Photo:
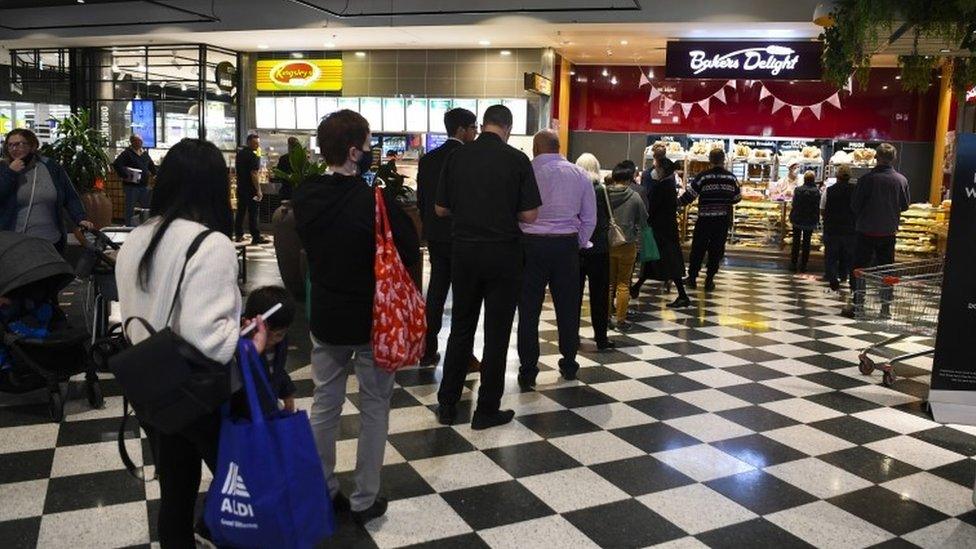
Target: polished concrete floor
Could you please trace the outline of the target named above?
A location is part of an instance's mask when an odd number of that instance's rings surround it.
[[[885,337],[870,324],[838,317],[840,301],[814,278],[735,267],[724,270],[713,293],[696,292],[692,308],[674,312],[663,307],[672,297],[652,287],[632,304],[635,329],[615,336],[616,350],[600,352],[585,338],[578,381],[568,382],[558,377],[555,316],[547,304],[540,327],[544,368],[536,391],[522,392],[514,381],[518,360],[512,344],[504,405],[517,411],[514,423],[478,433],[465,424],[442,428],[434,417],[439,369],[408,369],[398,373],[381,491],[391,499],[388,515],[361,530],[340,516],[340,531],[325,547],[648,547],[759,547],[976,546],[976,512],[972,500],[976,460],[976,428],[934,423],[924,409],[932,359],[911,359],[891,388],[883,387],[879,375],[862,376],[856,365],[858,350]],[[154,518],[158,509],[158,485],[129,478],[119,461],[115,439],[121,408],[118,386],[108,380],[106,409],[90,411],[73,383],[66,421],[59,425],[48,421],[43,395],[0,396],[0,548],[145,546],[156,540]],[[358,428],[357,385],[350,381],[338,445],[338,472],[347,492],[351,485]],[[300,394],[299,407],[309,409],[312,391],[305,326],[294,326],[291,364]],[[271,247],[251,253],[249,288],[278,279]],[[129,435],[130,451],[152,469],[147,443],[135,429]],[[880,353],[885,356],[927,348],[932,340],[913,338]],[[478,375],[471,375],[461,411],[469,418]],[[584,310],[583,338],[593,335]],[[78,300],[77,287],[64,300]]]

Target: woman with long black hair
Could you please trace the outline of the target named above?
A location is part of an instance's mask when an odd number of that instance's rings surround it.
[[[142,317],[157,331],[167,326],[210,359],[230,365],[237,347],[242,303],[237,283],[238,265],[235,249],[229,237],[232,227],[227,166],[221,153],[212,143],[197,139],[184,139],[169,150],[161,165],[150,208],[151,218],[129,234],[118,255],[116,277],[123,318]],[[159,536],[162,547],[194,547],[194,509],[200,484],[201,460],[215,471],[220,425],[220,411],[216,410],[176,434],[148,433],[156,439],[156,471],[160,484],[161,500],[158,521]],[[149,336],[138,323],[131,323],[127,334],[134,345]],[[267,336],[263,323],[259,323],[254,345],[262,352]],[[193,242],[206,231],[217,231],[204,237],[196,253],[187,260],[187,252]],[[232,392],[241,386],[235,369],[231,369]],[[185,276],[178,285],[185,264]]]

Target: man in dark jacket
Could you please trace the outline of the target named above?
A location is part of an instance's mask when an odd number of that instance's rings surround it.
[[[739,184],[735,176],[725,168],[726,155],[724,150],[716,148],[710,151],[709,158],[711,168],[699,174],[690,182],[686,191],[679,199],[679,203],[686,206],[697,199],[699,204],[698,218],[695,224],[688,268],[688,276],[685,282],[688,288],[693,289],[697,288],[697,278],[707,250],[708,256],[705,290],[710,291],[715,288],[714,277],[717,273],[724,255],[726,243],[733,213],[733,206],[741,200],[741,192]]]
[[[248,221],[248,228],[252,238],[251,245],[262,244],[267,242],[261,235],[258,223],[258,215],[259,205],[263,197],[259,179],[260,161],[256,153],[260,146],[260,137],[256,134],[252,134],[247,137],[245,145],[238,150],[235,161],[235,169],[237,176],[237,208],[235,222],[236,241],[240,243],[243,239],[245,216]]]
[[[821,207],[823,222],[823,239],[825,251],[825,276],[833,291],[839,291],[841,281],[845,281],[849,278],[856,242],[855,217],[851,204],[855,187],[851,182],[851,172],[847,166],[840,166],[837,171],[835,183],[826,189],[822,196]]]
[[[288,174],[292,174],[292,169],[290,156],[293,151],[300,146],[300,141],[293,136],[288,138],[287,143],[287,150],[279,157],[276,169]],[[280,200],[291,200],[294,190],[290,182],[281,178],[275,178],[280,183],[279,196]]]
[[[484,331],[485,337],[478,402],[471,426],[478,430],[509,423],[514,417],[513,410],[500,410],[507,356],[515,310],[521,287],[523,260],[519,222],[531,223],[536,220],[541,200],[531,164],[525,154],[506,143],[513,125],[512,112],[504,105],[493,105],[485,111],[481,133],[477,140],[454,151],[446,163],[438,187],[435,204],[436,215],[453,217],[452,281],[453,291],[452,323],[442,381],[438,394],[440,423],[448,425],[453,424],[457,414],[456,406],[461,396],[483,302],[485,311]]]
[[[144,148],[142,137],[133,134],[130,138],[130,145],[120,153],[113,163],[113,168],[122,180],[125,197],[125,224],[130,225],[134,216],[134,210],[136,206],[147,209],[150,207],[150,190],[149,186],[150,176],[157,174],[157,168],[152,158]]]
[[[371,342],[375,286],[374,263],[376,249],[375,232],[375,195],[362,176],[372,163],[369,123],[359,114],[349,110],[341,110],[327,117],[318,127],[318,143],[331,173],[312,178],[296,189],[294,197],[296,229],[308,258],[311,286],[310,329],[312,336],[312,372],[315,388],[310,420],[332,497],[338,510],[351,508],[354,520],[360,524],[383,515],[387,506],[386,499],[378,496],[381,471],[388,431],[389,410],[394,381],[393,374],[375,366]],[[345,398],[347,377],[354,368],[361,390],[358,406],[361,420],[356,468],[356,489],[348,500],[339,492],[339,483],[334,474],[339,419]],[[410,219],[394,200],[387,199],[386,204],[394,240],[401,259],[408,268],[419,261],[419,245],[416,232]]]
[[[909,188],[907,178],[892,167],[896,157],[896,149],[887,142],[878,146],[876,156],[877,166],[868,173],[858,179],[852,198],[852,208],[856,217],[855,228],[857,235],[853,269],[857,269],[894,263],[896,237],[902,212],[908,209],[910,202]],[[843,313],[848,316],[853,316],[853,308],[847,308]],[[854,294],[855,302],[862,297]],[[854,280],[852,276],[851,281],[853,291]]]
[[[440,360],[438,349],[438,335],[441,328],[445,301],[451,285],[451,217],[438,217],[434,211],[436,191],[445,162],[452,152],[464,144],[472,142],[477,136],[477,119],[475,114],[463,108],[457,108],[445,112],[444,122],[449,138],[441,145],[423,156],[419,161],[417,181],[417,193],[423,228],[423,235],[426,241],[431,265],[431,271],[426,298],[427,333],[425,357],[421,361],[421,366],[436,366]]]
[[[810,252],[812,235],[819,223],[820,191],[816,184],[816,174],[809,170],[804,173],[804,184],[794,189],[790,219],[792,230],[791,268],[793,272],[806,272]]]

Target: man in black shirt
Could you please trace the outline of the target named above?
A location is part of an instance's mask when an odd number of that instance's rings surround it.
[[[113,167],[122,180],[125,197],[125,224],[129,225],[132,221],[136,205],[145,209],[150,208],[150,191],[149,186],[150,174],[155,175],[157,171],[155,163],[143,146],[143,141],[141,137],[133,134],[130,138],[130,146],[122,151],[113,163]],[[139,171],[138,175],[128,168]]]
[[[710,291],[715,288],[714,279],[724,255],[726,242],[733,214],[733,206],[741,200],[741,191],[736,177],[724,167],[726,158],[725,151],[717,148],[710,151],[709,156],[711,168],[699,174],[690,182],[686,191],[679,199],[679,203],[686,206],[697,199],[699,203],[698,217],[694,229],[686,285],[693,290],[697,287],[697,279],[706,251],[708,255],[705,290]]]
[[[418,201],[423,225],[423,235],[426,240],[431,264],[431,270],[426,299],[427,333],[425,355],[421,361],[420,366],[436,366],[440,359],[438,348],[438,335],[441,328],[444,306],[451,283],[451,219],[447,217],[438,217],[434,211],[437,187],[445,162],[452,152],[464,144],[474,141],[477,135],[477,119],[475,114],[463,108],[456,108],[445,113],[444,122],[449,137],[447,141],[421,158],[418,167],[417,186]]]
[[[456,404],[460,399],[483,301],[485,306],[484,339],[478,405],[472,421],[472,428],[478,430],[509,423],[515,415],[511,410],[500,410],[508,348],[515,310],[521,288],[522,258],[519,222],[532,223],[537,217],[541,199],[530,161],[523,153],[506,144],[513,124],[511,110],[501,105],[492,105],[484,114],[481,135],[473,142],[454,151],[447,160],[438,187],[435,205],[436,215],[453,217],[452,281],[454,294],[452,324],[439,394],[439,421],[448,426],[456,420]]]
[[[246,145],[238,150],[235,161],[235,168],[237,176],[237,207],[235,223],[236,242],[242,242],[244,232],[243,227],[245,215],[248,219],[249,231],[252,237],[251,244],[263,244],[268,242],[262,238],[258,224],[258,208],[263,196],[258,179],[260,166],[260,161],[256,154],[260,144],[260,137],[255,134],[249,134],[246,140]]]

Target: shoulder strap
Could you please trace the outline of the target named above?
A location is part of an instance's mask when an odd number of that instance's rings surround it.
[[[617,224],[615,218],[613,209],[611,204],[609,200],[609,192],[608,187],[604,186],[603,188],[604,192],[604,195],[609,215],[609,221],[612,226],[616,226]]]
[[[185,277],[186,269],[189,261],[197,251],[205,239],[211,234],[218,231],[207,229],[196,236],[188,248],[175,291],[172,303],[167,316],[165,325],[169,325],[177,302],[179,298],[181,285]]]
[[[145,478],[144,469],[135,465],[129,454],[125,444],[128,420],[131,415],[127,398],[123,395],[123,415],[118,432],[117,441],[120,457],[126,469],[131,476],[147,483],[158,479],[155,472],[152,478]],[[153,463],[158,465],[156,446],[156,430],[151,430],[148,438],[153,459]]]

